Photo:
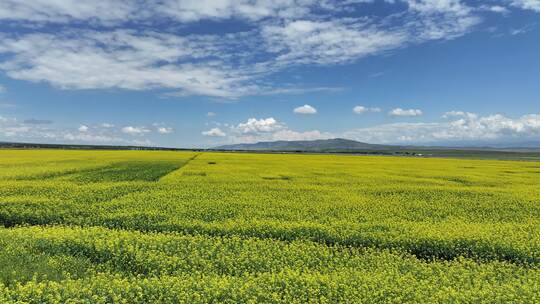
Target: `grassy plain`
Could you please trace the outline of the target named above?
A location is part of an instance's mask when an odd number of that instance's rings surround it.
[[[0,288],[0,303],[147,303],[270,302],[427,303],[434,302],[540,303],[540,162],[357,156],[119,151],[0,150],[0,226]]]

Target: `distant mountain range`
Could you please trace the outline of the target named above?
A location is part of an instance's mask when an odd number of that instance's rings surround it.
[[[399,146],[382,145],[365,143],[347,139],[336,138],[334,139],[304,141],[281,141],[263,142],[244,144],[225,145],[213,148],[213,149],[217,150],[268,151],[278,151],[291,152],[295,151],[310,152],[339,152],[370,151],[389,151],[403,148]]]
[[[401,155],[424,156],[447,157],[483,158],[502,159],[512,159],[535,160],[540,159],[540,148],[523,146],[510,147],[484,146],[455,147],[435,146],[409,146],[387,145],[372,144],[341,138],[318,140],[304,141],[278,141],[223,145],[208,150],[229,151],[247,151],[270,152],[294,152],[317,153],[342,153],[363,154],[386,155]]]

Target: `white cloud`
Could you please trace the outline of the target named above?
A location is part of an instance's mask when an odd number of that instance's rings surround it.
[[[163,134],[169,134],[173,133],[174,130],[170,127],[158,127],[157,129],[158,133]]]
[[[204,131],[203,130],[202,135],[210,137],[224,137],[227,135],[221,129],[216,127],[217,128],[213,128],[207,131]]]
[[[521,8],[535,11],[540,12],[540,0],[512,0],[511,3],[513,5]]]
[[[366,15],[360,5],[370,5],[374,1],[298,0],[182,0],[151,1],[147,0],[90,1],[62,0],[34,0],[30,1],[2,0],[0,4],[0,19],[15,22],[14,28],[25,27],[23,31],[11,31],[0,34],[0,69],[11,78],[35,82],[45,82],[62,89],[99,89],[118,88],[130,90],[164,89],[169,96],[199,95],[232,99],[247,95],[280,94],[328,89],[288,87],[269,80],[268,76],[287,68],[313,64],[322,65],[342,64],[430,40],[451,39],[468,33],[480,20],[472,9],[458,0],[395,0],[388,3],[407,2],[408,8],[396,5],[396,13],[378,17]],[[204,20],[219,20],[239,19],[247,25],[247,31],[215,34],[182,34],[162,26],[165,21],[173,28],[185,27],[187,23]],[[63,24],[53,31],[44,31],[39,27],[50,22]],[[343,16],[336,12],[357,13],[357,18]],[[134,29],[125,30],[127,23]]]
[[[356,106],[355,106],[353,109],[353,112],[357,114],[363,114],[369,112],[381,112],[382,110],[381,108],[375,107]]]
[[[410,109],[394,108],[396,109],[392,109],[388,114],[391,116],[411,117],[417,116],[421,116],[423,113],[421,110],[417,109]]]
[[[352,130],[343,133],[337,134],[315,130],[302,131],[292,130],[284,123],[272,118],[259,119],[251,118],[246,121],[235,125],[223,124],[221,129],[217,127],[202,133],[206,136],[220,137],[230,143],[284,140],[309,140],[342,137],[373,143],[412,144],[434,144],[447,143],[457,145],[468,144],[494,144],[540,142],[540,114],[529,114],[516,118],[512,118],[499,114],[482,116],[477,114],[464,111],[451,111],[444,114],[445,120],[437,122],[407,123],[386,124]],[[35,124],[22,122],[15,118],[0,116],[0,140],[26,142],[39,142],[140,145],[150,145],[151,141],[143,136],[150,132],[149,127],[104,128],[99,125],[88,125],[87,132],[80,132],[77,127],[62,129],[55,128],[52,124]],[[135,138],[131,137],[132,134],[140,134]],[[125,128],[130,131],[126,137]]]
[[[105,128],[113,128],[115,127],[114,124],[108,123],[103,123],[99,125],[100,127]]]
[[[0,94],[6,92],[6,88],[2,85],[0,83]]]
[[[10,77],[37,82],[45,81],[57,87],[66,89],[119,88],[135,90],[162,88],[181,90],[187,94],[227,97],[235,97],[255,88],[247,82],[241,71],[232,70],[225,64],[209,57],[224,55],[219,49],[217,37],[208,36],[189,38],[153,32],[137,33],[130,31],[119,30],[114,32],[74,31],[63,34],[30,34],[14,38],[0,37],[0,53],[10,53],[14,55],[0,66]],[[206,59],[196,65],[191,61]]]
[[[280,25],[268,25],[263,27],[262,33],[269,50],[277,54],[276,60],[280,65],[301,64],[335,64],[349,61],[395,48],[406,42],[407,38],[406,33],[399,31],[387,31],[361,21],[345,20],[321,21],[299,20]]]
[[[16,134],[29,131],[31,129],[30,126],[25,125],[18,122],[16,118],[6,117],[0,116],[0,136],[7,137],[11,137],[16,135]]]
[[[58,1],[42,0],[20,1],[14,0],[4,0],[0,2],[0,19],[43,22],[56,22],[63,23],[75,20],[97,21],[103,23],[117,22],[123,20],[127,20],[130,15],[134,13],[133,9],[129,4],[130,1],[120,1],[98,0],[88,1],[83,3],[76,0],[56,0]]]
[[[57,138],[48,138],[51,139],[55,139],[61,141],[67,141],[79,143],[96,143],[100,144],[115,143],[128,143],[120,138],[115,137],[111,136],[98,134],[76,133],[72,133],[68,131],[68,132],[62,134]]]
[[[246,122],[238,124],[235,128],[236,131],[243,134],[253,134],[266,133],[270,133],[285,129],[284,125],[271,117],[269,118],[263,119],[249,118]]]
[[[416,12],[416,20],[411,21],[407,24],[412,41],[416,38],[416,42],[422,42],[428,40],[435,40],[442,39],[446,40],[456,38],[468,33],[478,24],[483,20],[474,13],[474,9],[465,4],[465,2],[460,0],[401,0],[408,3],[411,12]]]
[[[465,137],[488,138],[493,138],[510,135],[510,136],[523,134],[526,135],[540,135],[540,115],[535,114],[525,115],[517,119],[512,119],[499,114],[491,115],[483,117],[473,114],[472,116],[470,113],[462,118],[455,121],[450,122],[450,131],[437,133],[439,137]]]
[[[506,7],[498,5],[493,5],[495,6],[488,6],[487,9],[488,10],[492,12],[503,14],[508,14],[510,12]]]
[[[450,111],[443,114],[442,118],[449,119],[449,118],[458,117],[462,117],[474,119],[477,118],[477,114],[469,112],[459,111],[458,111],[452,110],[454,111]]]
[[[19,142],[54,143],[96,144],[140,145],[141,144],[150,145],[151,141],[144,138],[131,139],[122,137],[122,131],[114,128],[104,128],[99,125],[93,126],[82,125],[72,128],[56,128],[51,125],[50,121],[31,119],[20,122],[17,118],[0,117],[0,140]]]
[[[122,132],[126,134],[135,135],[139,135],[150,132],[149,128],[143,127],[126,126],[122,128],[121,131]]]
[[[525,115],[516,119],[509,118],[499,114],[484,116],[480,116],[474,113],[459,111],[445,113],[445,117],[454,119],[446,122],[422,123],[402,123],[388,124],[353,130],[344,133],[343,137],[374,143],[397,143],[408,144],[431,143],[456,143],[460,144],[467,143],[505,143],[525,141],[540,141],[540,115],[536,114]]]
[[[356,106],[353,108],[353,112],[357,114],[362,114],[368,112],[368,108],[367,108],[363,106]]]
[[[419,12],[431,14],[436,13],[451,13],[459,15],[466,15],[470,12],[470,8],[466,5],[460,0],[405,0],[408,4],[411,9]]]
[[[287,140],[310,140],[331,138],[335,137],[333,134],[316,130],[302,131],[297,131],[289,129],[286,124],[271,117],[270,118],[262,119],[250,118],[245,122],[229,126],[227,141],[233,143],[250,143],[264,141]]]
[[[248,22],[252,22],[268,18],[289,19],[305,17],[317,10],[333,11],[350,9],[355,4],[372,2],[372,0],[351,0],[347,1],[321,0],[214,0],[163,0],[159,1],[147,0],[97,0],[84,2],[73,0],[33,0],[29,1],[3,0],[0,4],[0,19],[17,21],[61,23],[80,22],[88,22],[109,26],[117,25],[128,22],[139,22],[147,24],[161,20],[182,23],[196,22],[206,20],[241,19]]]
[[[215,117],[217,114],[213,112],[209,112],[205,115],[208,117]]]
[[[299,107],[298,107],[293,110],[294,113],[299,114],[316,114],[317,112],[317,110],[313,107],[307,104],[304,105]]]
[[[212,0],[187,0],[183,1],[165,0],[158,10],[175,19],[184,22],[197,21],[203,19],[243,18],[250,20],[258,20],[267,17],[287,17],[300,16],[308,13],[311,6],[315,6],[317,2],[312,0],[296,1],[271,0],[263,1],[241,0],[222,0],[218,1]]]
[[[58,0],[54,1],[46,0],[19,1],[14,0],[3,0],[0,4],[0,19],[61,23],[80,21],[96,22],[105,25],[113,25],[130,21],[151,22],[154,18],[167,19],[182,23],[199,21],[204,19],[217,20],[221,19],[238,18],[250,20],[257,20],[267,17],[285,17],[300,16],[308,13],[311,7],[316,7],[318,2],[313,0],[294,1],[272,0],[264,1],[242,0],[164,0],[160,1],[142,0],[95,0],[82,3],[76,0]]]

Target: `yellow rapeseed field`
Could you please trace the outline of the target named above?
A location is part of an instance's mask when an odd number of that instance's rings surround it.
[[[0,150],[0,255],[0,303],[415,303],[540,303],[540,162],[366,156],[140,151]]]

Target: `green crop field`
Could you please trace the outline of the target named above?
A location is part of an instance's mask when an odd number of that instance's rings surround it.
[[[356,156],[124,151],[0,150],[0,303],[336,303],[540,303],[540,162]]]

